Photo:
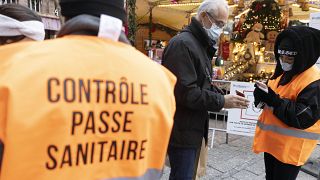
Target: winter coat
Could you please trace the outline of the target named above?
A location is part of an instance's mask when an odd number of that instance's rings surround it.
[[[164,52],[162,64],[177,76],[177,83],[175,87],[176,109],[174,120],[174,125],[170,141],[170,145],[178,147],[200,147],[203,137],[207,140],[208,134],[208,111],[220,111],[224,105],[224,97],[219,92],[219,90],[211,85],[212,69],[211,60],[215,52],[214,45],[216,43],[210,40],[205,30],[200,23],[200,22],[193,18],[189,26],[185,28],[182,32],[173,38],[172,38]]]

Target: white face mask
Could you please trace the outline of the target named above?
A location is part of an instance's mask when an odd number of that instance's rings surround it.
[[[223,29],[218,27],[216,24],[211,21],[209,17],[208,18],[212,25],[210,29],[204,28],[206,31],[210,39],[216,42],[216,46],[218,43],[218,41],[220,36],[223,31]]]
[[[292,70],[293,64],[291,64],[283,62],[281,58],[278,59],[280,59],[280,63],[282,68],[284,71],[288,71]]]

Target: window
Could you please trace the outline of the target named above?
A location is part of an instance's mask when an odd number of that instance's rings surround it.
[[[40,12],[41,8],[41,0],[28,0],[28,4],[29,8],[37,12]]]
[[[18,3],[18,0],[0,0],[0,4],[4,4],[13,3]]]

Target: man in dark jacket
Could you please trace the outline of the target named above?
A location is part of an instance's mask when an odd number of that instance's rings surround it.
[[[182,180],[192,179],[195,174],[201,145],[203,138],[205,138],[207,143],[208,131],[208,115],[207,111],[219,111],[223,108],[246,108],[248,104],[247,99],[234,95],[228,95],[224,96],[216,89],[212,87],[211,82],[212,67],[211,62],[213,56],[216,50],[217,41],[228,18],[228,7],[224,0],[206,0],[200,5],[196,19],[192,18],[190,25],[184,29],[181,33],[173,38],[164,52],[163,65],[176,75],[177,79],[177,83],[175,88],[176,108],[175,119],[173,130],[171,136],[168,152],[171,168],[170,179],[184,179]]]

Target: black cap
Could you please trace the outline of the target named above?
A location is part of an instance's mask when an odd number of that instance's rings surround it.
[[[70,18],[83,14],[87,14],[99,17],[103,14],[104,14],[115,17],[123,21],[124,22],[126,22],[126,13],[124,9],[124,1],[122,0],[60,0],[61,12],[62,15],[66,17]]]
[[[298,52],[297,53],[296,49],[294,45],[294,42],[289,38],[285,37],[287,38],[283,38],[280,42],[278,48],[278,53],[281,55],[292,56],[296,56]]]

